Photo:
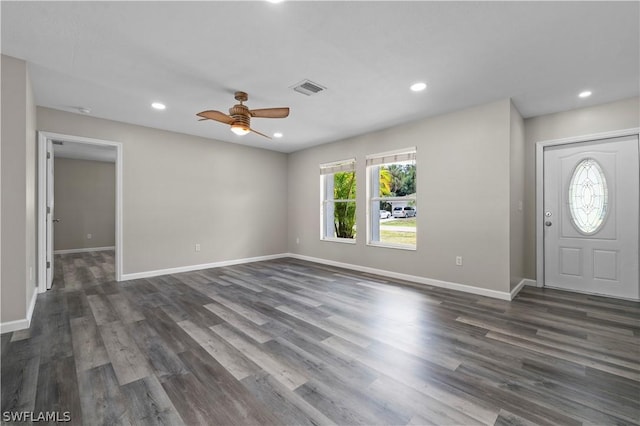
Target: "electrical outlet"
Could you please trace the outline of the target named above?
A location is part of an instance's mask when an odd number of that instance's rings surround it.
[[[201,245],[198,243],[196,243],[195,246],[195,250],[196,252],[200,252],[201,248]]]
[[[457,266],[462,266],[463,264],[463,260],[462,256],[456,256],[455,262]]]
[[[90,233],[87,234],[87,239],[92,239],[92,234]]]

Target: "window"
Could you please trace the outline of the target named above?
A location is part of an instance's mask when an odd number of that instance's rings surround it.
[[[573,173],[569,186],[569,208],[574,225],[583,233],[589,235],[594,234],[603,226],[607,211],[608,203],[608,192],[605,176],[596,159],[588,158],[581,161],[576,167]]]
[[[368,156],[366,160],[368,181],[368,229],[368,244],[373,245],[398,248],[411,249],[416,249],[417,231],[416,174],[416,148],[412,148],[396,152],[384,153]]]
[[[321,239],[349,242],[355,242],[356,232],[356,188],[355,159],[349,159],[320,165],[322,202],[321,223]]]

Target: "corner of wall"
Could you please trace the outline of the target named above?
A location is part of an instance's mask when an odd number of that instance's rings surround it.
[[[524,120],[511,99],[509,120],[510,130],[509,160],[510,164],[510,220],[510,252],[510,287],[513,291],[518,287],[524,278],[525,227],[525,216],[526,212],[525,205],[525,151]]]
[[[32,87],[29,70],[27,65],[25,82],[26,86],[26,110],[25,114],[26,128],[26,213],[27,220],[26,227],[26,255],[27,281],[26,298],[28,317],[30,319],[29,307],[37,293],[36,289],[38,280],[37,275],[37,207],[38,203],[37,184],[37,147],[36,110],[35,98]]]

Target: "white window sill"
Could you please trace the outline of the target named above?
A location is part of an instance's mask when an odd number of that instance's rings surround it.
[[[394,244],[383,243],[377,242],[368,242],[367,245],[368,246],[395,249],[411,251],[416,251],[416,247],[414,246]]]
[[[356,239],[340,238],[321,238],[321,241],[332,242],[334,242],[346,244],[356,244]]]

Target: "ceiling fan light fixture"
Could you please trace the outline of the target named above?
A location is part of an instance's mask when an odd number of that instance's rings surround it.
[[[231,131],[237,135],[242,136],[247,134],[251,131],[250,130],[245,124],[241,123],[233,123],[231,126]]]

